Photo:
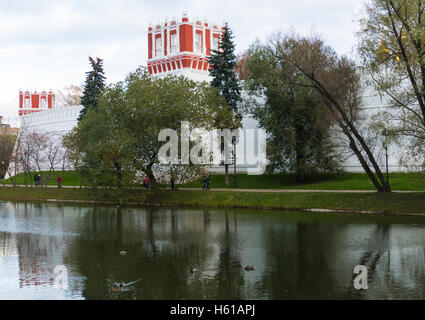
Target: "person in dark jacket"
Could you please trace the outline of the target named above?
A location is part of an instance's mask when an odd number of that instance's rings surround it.
[[[203,177],[203,191],[206,190],[207,190],[207,177],[205,174]]]
[[[210,190],[211,180],[211,178],[209,174],[207,177],[207,190]]]

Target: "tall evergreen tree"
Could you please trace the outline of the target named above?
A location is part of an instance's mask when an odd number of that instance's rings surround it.
[[[232,32],[227,23],[226,24],[220,38],[218,50],[211,50],[212,53],[209,59],[210,66],[209,73],[212,78],[211,86],[218,88],[230,107],[234,113],[237,113],[237,104],[240,99],[240,92],[241,90],[235,69],[237,66],[237,60],[234,53],[235,47],[232,40],[233,38]]]
[[[103,68],[103,60],[97,57],[96,60],[89,56],[89,60],[92,67],[92,71],[86,72],[86,78],[83,95],[81,99],[81,103],[84,107],[81,111],[78,120],[80,122],[89,109],[97,110],[98,106],[98,100],[104,89],[105,85],[105,78]]]
[[[212,78],[210,85],[220,90],[221,94],[225,99],[229,107],[232,111],[233,119],[229,119],[231,123],[235,124],[240,121],[240,117],[237,104],[240,101],[241,89],[236,71],[237,63],[237,59],[234,53],[235,49],[232,32],[227,23],[226,23],[223,31],[220,36],[218,50],[211,49],[212,54],[209,59],[210,68],[209,73]],[[225,164],[225,182],[228,186],[228,164]]]

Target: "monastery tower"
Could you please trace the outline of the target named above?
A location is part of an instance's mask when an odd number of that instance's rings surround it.
[[[45,110],[53,109],[55,105],[55,97],[54,93],[50,90],[47,94],[45,90],[40,93],[35,92],[31,93],[28,91],[19,91],[19,117],[24,115],[42,111],[47,111]]]
[[[208,61],[210,54],[210,49],[218,50],[219,35],[223,28],[215,24],[210,24],[205,20],[203,21],[196,19],[190,23],[186,12],[184,12],[180,22],[175,19],[153,26],[150,23],[148,31],[148,58],[147,65],[150,74],[158,76],[165,76],[169,74],[178,75],[183,75],[195,81],[211,81],[208,70],[209,66]]]

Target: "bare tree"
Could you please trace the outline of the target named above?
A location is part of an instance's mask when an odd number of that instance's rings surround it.
[[[20,142],[16,150],[17,155],[19,164],[19,167],[21,167],[24,173],[24,182],[27,187],[28,183],[28,176],[30,179],[30,183],[32,187],[33,180],[32,173],[37,170],[40,174],[45,166],[46,163],[45,150],[47,146],[47,134],[33,131],[31,132],[26,129],[21,128],[18,142]]]
[[[48,134],[44,133],[33,132],[26,136],[26,138],[30,144],[31,143],[32,147],[32,151],[29,156],[30,156],[30,158],[33,162],[35,167],[41,175],[44,165],[46,161],[46,156],[45,152],[48,145]]]
[[[83,90],[82,86],[72,85],[70,85],[65,87],[61,90],[56,90],[56,101],[57,105],[63,107],[79,105],[81,104],[81,98],[83,94]]]
[[[59,161],[60,159],[62,175],[63,176],[66,170],[71,170],[72,168],[72,162],[69,156],[69,154],[68,150],[64,149],[62,149],[62,151]]]
[[[63,150],[62,143],[61,139],[62,139],[61,135],[57,133],[52,132],[45,134],[46,142],[46,146],[43,151],[44,151],[44,159],[48,168],[48,173],[45,180],[45,187],[49,184],[50,179],[55,175],[55,169],[59,167],[61,161]]]
[[[28,186],[28,175],[30,178],[30,183],[32,187],[31,173],[33,169],[32,156],[33,151],[34,153],[35,146],[32,139],[30,138],[25,129],[21,129],[20,132],[19,143],[19,147],[17,151],[18,162],[24,173],[24,182],[25,186]]]

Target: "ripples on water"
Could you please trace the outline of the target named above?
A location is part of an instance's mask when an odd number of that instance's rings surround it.
[[[418,217],[392,217],[239,210],[202,210],[142,208],[89,207],[68,205],[0,202],[0,299],[406,299],[425,299],[424,257],[425,253],[425,220]],[[367,266],[369,274],[369,290],[359,292],[353,288],[353,268],[360,264]],[[53,271],[59,264],[67,267],[68,289],[56,289],[54,280],[56,275]],[[126,284],[120,292],[110,292],[122,281]],[[255,265],[255,271],[245,271],[245,265]]]

